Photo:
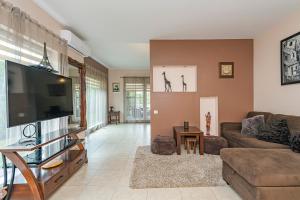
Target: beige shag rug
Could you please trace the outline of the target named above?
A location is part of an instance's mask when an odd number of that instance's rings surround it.
[[[222,161],[218,155],[211,155],[205,154],[203,157],[198,154],[185,154],[179,155],[175,154],[171,155],[160,155],[152,154],[149,146],[145,146],[141,147],[138,147],[130,180],[130,187],[134,189],[151,188],[164,188],[187,187],[195,187],[214,186],[227,185],[222,178]]]

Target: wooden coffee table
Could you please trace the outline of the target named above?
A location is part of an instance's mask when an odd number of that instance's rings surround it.
[[[192,126],[190,126],[189,129],[184,129],[184,127],[182,126],[174,126],[173,129],[174,137],[176,141],[177,154],[180,155],[181,153],[181,138],[185,136],[195,136],[197,140],[198,142],[199,140],[199,149],[200,155],[203,155],[204,153],[204,137],[203,130],[202,132],[199,128]]]

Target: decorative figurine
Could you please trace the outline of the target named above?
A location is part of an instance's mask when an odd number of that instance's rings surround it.
[[[210,135],[211,121],[211,115],[209,111],[205,116],[206,118],[206,135],[210,136],[208,135]]]
[[[187,85],[184,80],[184,75],[181,75],[182,80],[183,92],[186,92],[187,90]]]
[[[43,57],[40,63],[38,64],[40,65],[35,66],[41,68],[53,73],[58,73],[58,71],[53,68],[50,62],[48,57],[47,52],[46,42],[44,42],[44,48]]]
[[[164,78],[165,88],[165,92],[172,92],[171,83],[166,77],[166,73],[164,71],[162,74]]]

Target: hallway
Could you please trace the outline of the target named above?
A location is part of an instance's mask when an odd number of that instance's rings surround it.
[[[240,198],[228,187],[212,187],[190,188],[172,188],[144,189],[134,190],[129,188],[129,180],[136,149],[137,147],[150,144],[150,124],[122,124],[118,125],[111,125],[99,130],[88,137],[87,143],[89,163],[83,167],[52,196],[51,200],[72,200],[76,199],[85,200],[172,200],[220,200],[234,200]]]

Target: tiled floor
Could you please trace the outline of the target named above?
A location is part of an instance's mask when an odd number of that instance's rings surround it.
[[[73,199],[86,200],[169,200],[236,200],[240,199],[236,193],[228,186],[222,187],[177,188],[168,189],[164,188],[156,189],[130,189],[128,186],[133,161],[137,147],[150,144],[150,124],[122,124],[108,126],[90,135],[87,142],[89,163],[81,169],[69,180],[52,196],[51,200],[69,200]]]

